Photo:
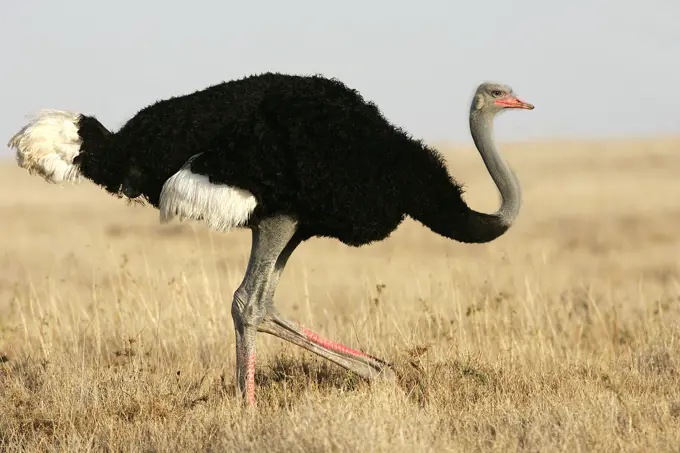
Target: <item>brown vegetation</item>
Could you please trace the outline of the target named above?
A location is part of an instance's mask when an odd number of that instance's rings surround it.
[[[400,385],[368,384],[317,357],[262,334],[258,342],[257,413],[242,410],[234,388],[234,341],[230,311],[231,297],[243,274],[249,248],[249,232],[214,234],[197,224],[158,225],[158,212],[148,207],[128,206],[89,184],[59,189],[27,174],[10,162],[0,166],[0,451],[269,451],[273,452],[368,451],[541,451],[680,451],[680,139],[658,139],[632,142],[505,145],[504,151],[523,184],[524,206],[517,223],[508,234],[488,245],[466,245],[450,242],[409,220],[385,242],[356,250],[321,238],[305,244],[293,255],[276,297],[281,311],[329,337],[393,362],[400,375]],[[480,210],[493,211],[497,202],[493,187],[473,149],[456,147],[446,154],[453,174],[468,187],[467,201]]]

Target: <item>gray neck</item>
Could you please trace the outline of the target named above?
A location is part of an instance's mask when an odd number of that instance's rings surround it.
[[[521,202],[521,190],[517,178],[501,156],[495,144],[493,136],[493,123],[494,115],[490,113],[482,113],[478,111],[471,111],[469,120],[471,135],[488,171],[499,191],[502,201],[500,208],[494,215],[506,226],[510,226],[519,213]]]

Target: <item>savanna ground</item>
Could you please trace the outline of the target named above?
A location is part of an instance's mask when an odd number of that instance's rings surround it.
[[[327,336],[391,361],[400,375],[399,386],[366,383],[310,354],[262,333],[259,337],[256,388],[259,407],[254,414],[242,409],[234,385],[234,337],[230,312],[232,294],[240,282],[250,248],[248,231],[214,235],[198,224],[158,225],[158,212],[149,207],[129,206],[89,184],[59,188],[27,174],[9,160],[0,170],[0,451],[226,451],[230,452],[403,451],[566,451],[571,452],[680,451],[680,139],[662,138],[643,141],[507,145],[503,148],[524,187],[524,206],[516,225],[501,239],[483,246],[453,243],[408,220],[388,241],[355,250],[328,239],[308,241],[293,256],[276,295],[280,311]],[[497,196],[477,154],[470,148],[453,148],[446,153],[451,171],[468,186],[467,200],[475,207],[488,212],[496,208]]]

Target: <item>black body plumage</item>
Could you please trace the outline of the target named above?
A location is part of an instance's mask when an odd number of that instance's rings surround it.
[[[485,242],[493,239],[507,229],[496,217],[471,210],[463,200],[461,187],[451,177],[438,153],[387,121],[376,106],[339,81],[318,76],[301,76],[266,73],[223,83],[186,95],[160,101],[141,110],[116,133],[110,133],[93,117],[83,116],[80,121],[79,134],[83,141],[80,154],[76,160],[85,176],[114,194],[122,190],[129,196],[142,195],[157,207],[163,183],[181,168],[190,157],[202,153],[191,165],[191,172],[208,176],[212,183],[230,185],[250,191],[258,201],[253,220],[280,213],[297,217],[302,235],[334,237],[346,244],[356,246],[384,239],[409,215],[440,234],[464,242]]]

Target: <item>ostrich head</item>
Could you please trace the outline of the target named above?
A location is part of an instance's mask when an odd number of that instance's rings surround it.
[[[485,82],[478,86],[471,105],[471,113],[477,112],[482,113],[486,113],[494,115],[510,108],[518,108],[532,110],[534,106],[524,102],[517,98],[509,86],[497,83]]]

